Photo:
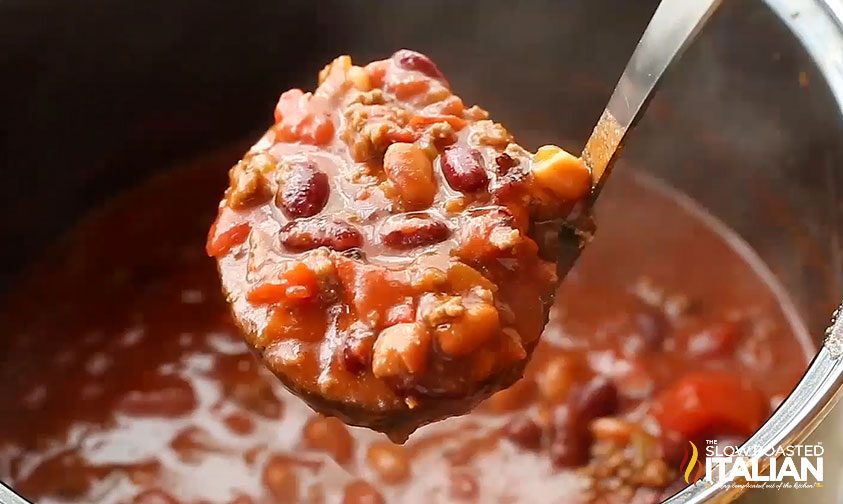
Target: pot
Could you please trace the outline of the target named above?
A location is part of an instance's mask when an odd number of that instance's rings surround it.
[[[530,3],[449,1],[368,3],[358,1],[221,3],[209,1],[87,2],[14,2],[0,4],[1,129],[4,183],[0,187],[0,229],[6,241],[0,266],[0,287],[6,288],[31,259],[65,229],[110,196],[181,160],[260,131],[271,120],[268,115],[280,91],[292,86],[311,87],[311,76],[334,55],[348,52],[359,62],[384,57],[399,47],[410,47],[433,56],[461,95],[488,108],[530,148],[553,142],[575,152],[584,144],[657,1],[581,0]],[[769,0],[725,3],[668,77],[629,142],[617,171],[633,167],[650,173],[685,192],[733,230],[756,251],[792,301],[792,318],[814,336],[821,349],[795,391],[748,444],[768,448],[800,442],[829,414],[843,382],[843,321],[825,330],[843,291],[841,244],[843,237],[843,51],[843,5],[832,0]],[[720,483],[683,489],[671,502],[699,502],[733,498],[736,491]],[[826,467],[831,471],[843,457],[841,433],[825,429]],[[837,479],[827,478],[826,488],[811,495],[814,502],[839,495]],[[0,487],[0,503],[24,502],[10,490]],[[785,495],[765,492],[756,497],[765,501]]]

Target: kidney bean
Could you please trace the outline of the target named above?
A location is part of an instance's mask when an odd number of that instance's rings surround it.
[[[251,497],[247,495],[242,494],[237,496],[232,500],[227,504],[255,504],[255,501]]]
[[[428,216],[397,215],[387,220],[384,224],[381,231],[383,242],[390,247],[398,249],[406,249],[434,244],[447,239],[450,234],[450,229],[444,222]]]
[[[342,464],[349,462],[352,456],[354,447],[354,441],[345,424],[336,418],[319,416],[311,417],[303,428],[302,439],[308,448],[328,453],[337,463]]]
[[[385,498],[369,483],[362,480],[356,480],[345,486],[342,504],[385,504]]]
[[[253,432],[255,428],[255,424],[252,418],[241,412],[234,412],[225,417],[223,421],[227,428],[233,433],[241,435],[247,435]]]
[[[402,68],[409,70],[418,71],[430,77],[443,81],[445,81],[445,77],[434,62],[429,58],[422,54],[412,50],[402,49],[393,54],[393,60]]]
[[[403,446],[394,444],[390,442],[377,442],[370,446],[366,456],[367,462],[372,469],[376,471],[384,482],[392,484],[399,483],[407,479],[410,475],[410,466],[409,459]]]
[[[664,314],[659,308],[648,305],[645,305],[642,310],[635,313],[633,320],[638,333],[642,339],[644,349],[650,351],[656,351],[661,349],[668,330],[668,322]]]
[[[134,497],[131,504],[178,504],[180,502],[162,490],[158,489],[150,489],[145,491],[144,491]]]
[[[549,447],[549,455],[552,462],[556,467],[578,467],[587,463],[589,459],[590,440],[582,438],[573,433],[568,429],[563,429],[557,432]]]
[[[488,183],[489,179],[485,167],[485,163],[482,156],[478,150],[458,145],[447,147],[440,159],[440,165],[444,176],[449,185],[455,190],[466,193],[474,192],[483,189]]]
[[[702,330],[693,333],[688,336],[684,346],[689,354],[701,357],[716,357],[731,354],[740,338],[740,331],[737,323],[730,321],[720,321],[712,324]]]
[[[211,434],[199,427],[193,426],[189,426],[180,430],[176,436],[170,442],[170,447],[182,461],[189,463],[193,463],[197,462],[209,453],[220,451],[220,447],[215,441]]]
[[[533,420],[527,416],[517,416],[510,421],[505,427],[504,432],[508,439],[522,448],[529,450],[537,450],[541,447],[542,435],[542,428]]]
[[[479,485],[475,475],[465,470],[453,470],[450,475],[449,480],[449,493],[450,497],[456,500],[463,500],[473,502],[477,502],[479,495]]]
[[[550,448],[550,456],[553,463],[560,467],[574,467],[582,465],[588,461],[590,448],[593,438],[588,426],[594,419],[610,415],[618,409],[618,391],[611,381],[603,377],[596,377],[582,387],[573,391],[569,397],[567,410],[557,416],[554,427],[554,433]]]
[[[534,398],[536,394],[536,383],[528,378],[523,378],[511,386],[492,395],[488,400],[484,402],[484,406],[495,413],[505,413],[514,411],[525,408]]]
[[[569,404],[573,421],[586,424],[597,418],[613,414],[618,409],[618,394],[617,389],[611,381],[604,377],[596,377],[581,388],[574,391],[571,397]]]
[[[267,461],[263,470],[262,479],[263,484],[277,503],[282,504],[290,504],[299,502],[299,482],[293,466],[288,460],[280,456],[274,456]]]
[[[512,157],[505,153],[500,153],[495,159],[496,173],[499,175],[504,175],[508,173],[517,163]]]
[[[127,415],[139,417],[176,417],[188,414],[196,408],[197,402],[195,395],[191,386],[187,383],[177,384],[165,387],[156,390],[144,391],[132,391],[122,398],[117,407],[119,411]]]
[[[314,162],[304,162],[293,165],[284,183],[276,197],[276,204],[283,209],[291,217],[310,217],[319,213],[327,203],[330,191],[328,176],[323,172],[318,170]]]
[[[347,223],[325,218],[292,221],[283,226],[280,232],[281,243],[290,250],[299,251],[308,250],[324,246],[339,251],[360,247],[363,243],[363,236],[356,228]]]
[[[536,381],[539,390],[543,398],[551,404],[555,404],[562,403],[567,397],[576,377],[575,374],[575,361],[569,356],[561,354],[550,359],[536,375]]]
[[[360,374],[370,367],[372,360],[373,347],[376,337],[375,333],[367,326],[361,323],[355,323],[349,329],[343,342],[343,348],[340,357],[340,361],[343,367],[349,372],[353,374]]]

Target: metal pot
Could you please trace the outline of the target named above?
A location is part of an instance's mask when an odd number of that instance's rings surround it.
[[[6,244],[0,264],[0,286],[7,286],[27,261],[61,231],[108,196],[181,159],[262,129],[279,91],[293,85],[308,87],[315,71],[335,54],[347,52],[362,61],[384,56],[402,46],[429,53],[449,75],[453,88],[471,101],[484,104],[530,147],[555,141],[574,151],[583,144],[657,1],[593,0],[524,3],[447,1],[370,3],[358,1],[229,3],[206,0],[119,2],[85,0],[74,2],[7,2],[0,4],[0,107],[0,149],[5,183],[0,186],[0,228]],[[843,380],[843,321],[826,333],[829,318],[843,291],[843,209],[840,198],[843,188],[843,5],[835,0],[727,1],[665,82],[628,145],[618,171],[632,166],[652,173],[690,195],[735,231],[759,254],[793,300],[796,312],[822,347],[799,386],[749,443],[765,447],[793,444],[805,438],[829,412]],[[686,488],[671,502],[695,502],[731,498],[734,491],[719,485]],[[829,470],[843,456],[843,445],[837,432],[825,432]],[[812,503],[838,496],[837,478],[828,478],[826,488],[811,495]],[[23,502],[0,485],[0,503]],[[758,495],[769,503],[772,493]]]

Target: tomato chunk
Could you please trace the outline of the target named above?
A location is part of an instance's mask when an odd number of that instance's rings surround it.
[[[221,233],[217,234],[216,229],[216,222],[210,231],[206,245],[206,252],[209,257],[218,257],[224,255],[234,247],[243,243],[249,235],[251,228],[250,223],[241,223],[233,226]]]
[[[280,274],[278,282],[260,284],[247,293],[247,300],[254,304],[277,304],[287,302],[296,302],[311,299],[318,294],[318,279],[315,273],[303,263],[298,262]]]
[[[652,412],[664,431],[677,433],[690,439],[715,429],[729,429],[731,434],[749,435],[759,427],[769,412],[769,407],[761,392],[754,388],[749,381],[736,374],[724,371],[690,372],[672,386],[660,394],[655,403]]]
[[[274,113],[276,123],[275,130],[277,141],[298,142],[316,145],[323,145],[329,142],[334,134],[334,125],[329,114],[329,105],[325,98],[315,96],[310,93],[304,93],[299,89],[292,89],[283,93],[280,97]]]

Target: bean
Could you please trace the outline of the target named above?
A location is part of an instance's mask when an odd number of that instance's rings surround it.
[[[126,415],[140,417],[176,417],[188,414],[196,408],[197,401],[191,386],[186,383],[180,383],[154,390],[144,391],[131,391],[123,397],[118,406],[118,410]]]
[[[367,462],[371,468],[377,472],[382,480],[387,483],[394,484],[399,483],[407,479],[410,475],[410,463],[404,447],[385,441],[372,444],[369,448],[366,457]]]
[[[660,309],[646,304],[643,309],[635,313],[633,320],[637,330],[642,339],[644,349],[648,351],[657,351],[661,349],[667,333],[668,327],[668,321]]]
[[[488,183],[489,179],[485,167],[485,163],[481,154],[478,150],[459,145],[454,145],[446,149],[440,159],[440,165],[444,176],[449,185],[455,190],[465,193],[475,192],[484,188]]]
[[[373,346],[376,338],[375,334],[369,327],[362,323],[356,321],[349,329],[343,342],[343,348],[340,358],[341,363],[346,370],[353,374],[360,374],[370,367],[372,360]]]
[[[444,81],[444,76],[433,61],[425,55],[412,50],[402,49],[393,54],[392,58],[402,68],[409,70],[418,71],[430,77]]]
[[[542,435],[542,428],[533,420],[527,416],[517,416],[510,421],[506,426],[504,432],[508,439],[522,448],[530,450],[537,450],[541,447]]]
[[[336,418],[330,417],[324,417],[320,415],[310,418],[303,428],[302,438],[306,447],[316,450],[327,452],[338,464],[346,464],[352,458],[354,442],[346,426]]]
[[[356,480],[345,486],[342,504],[386,504],[383,496],[368,482],[361,480]]]
[[[417,375],[423,373],[426,369],[430,344],[430,333],[419,323],[401,323],[384,329],[378,336],[374,344],[372,363],[373,374],[378,378],[395,377],[401,377],[407,375]]]
[[[587,423],[597,418],[611,415],[618,409],[618,394],[617,389],[613,383],[604,377],[596,377],[589,382],[583,387],[575,391],[571,398],[570,405],[572,415],[572,419],[576,422]]]
[[[434,244],[447,239],[450,234],[450,228],[443,222],[430,217],[400,215],[390,218],[385,222],[381,231],[382,238],[385,244],[395,249],[407,249]]]
[[[585,464],[588,460],[592,439],[586,426],[575,419],[569,414],[557,415],[554,427],[553,437],[549,447],[549,453],[551,461],[556,467],[577,467]]]
[[[451,472],[449,480],[449,493],[452,498],[458,500],[463,500],[476,502],[479,496],[479,485],[476,476],[464,470],[455,470]]]
[[[356,228],[347,223],[335,220],[323,218],[300,220],[291,221],[282,227],[280,233],[281,243],[290,250],[299,251],[309,250],[323,246],[339,251],[360,247],[363,243],[363,236]]]
[[[170,495],[162,490],[158,489],[151,489],[144,491],[134,497],[131,504],[179,504],[179,501],[174,498]]]
[[[281,189],[276,197],[276,204],[283,209],[291,217],[310,217],[319,213],[327,203],[330,191],[328,177],[325,173],[317,169],[315,163],[309,162],[298,163],[292,166]]]
[[[413,144],[405,143],[393,143],[387,149],[384,155],[383,164],[387,177],[392,184],[406,210],[420,210],[428,207],[432,204],[436,194],[436,182],[434,178],[431,161],[421,149]]]
[[[535,382],[527,378],[523,378],[508,388],[500,391],[491,396],[484,404],[487,407],[493,412],[498,413],[504,413],[519,410],[524,408],[535,398],[536,386]]]
[[[559,355],[550,359],[537,374],[536,380],[540,393],[545,400],[552,404],[557,404],[563,402],[568,396],[575,378],[575,365],[571,358],[565,355]]]
[[[267,461],[262,476],[262,482],[278,504],[291,504],[299,501],[299,485],[297,476],[291,463],[281,456],[274,456]]]
[[[247,435],[253,432],[255,428],[254,421],[249,417],[243,413],[235,412],[224,418],[224,423],[231,432],[241,435]]]

